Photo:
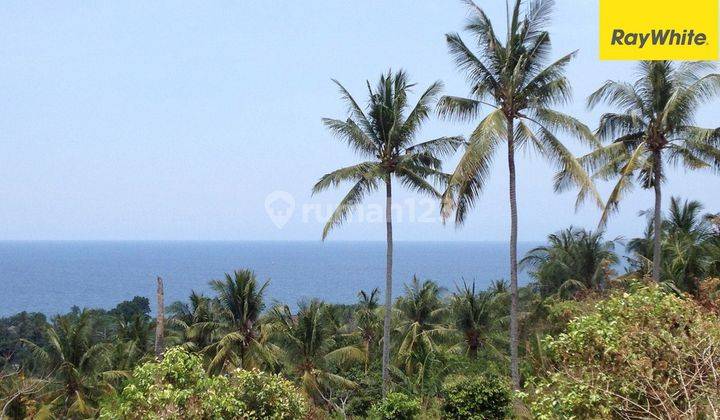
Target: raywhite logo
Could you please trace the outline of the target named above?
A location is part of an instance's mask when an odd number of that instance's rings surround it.
[[[279,229],[281,229],[288,223],[291,218],[295,208],[295,201],[293,197],[290,193],[283,191],[274,191],[267,196],[265,202],[265,208],[266,212],[275,226]]]

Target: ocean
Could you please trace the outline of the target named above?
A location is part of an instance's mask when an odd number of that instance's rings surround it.
[[[145,241],[57,241],[13,242],[0,242],[0,281],[3,287],[0,302],[0,317],[23,311],[36,311],[51,315],[67,312],[74,304],[81,308],[112,308],[119,302],[138,296],[148,297],[154,307],[157,275],[164,279],[166,305],[177,300],[186,300],[191,290],[212,294],[207,282],[235,269],[249,268],[255,271],[260,281],[269,280],[266,303],[281,302],[294,306],[297,302],[311,298],[318,298],[335,303],[351,303],[356,301],[358,291],[383,287],[385,272],[385,242],[295,242]],[[492,280],[509,278],[509,249],[505,242],[409,242],[397,241],[395,245],[394,274],[394,292],[396,296],[403,292],[402,285],[410,281],[415,274],[422,279],[432,279],[451,291],[464,280],[484,289]],[[538,243],[519,243],[519,256],[533,247]],[[520,284],[528,283],[527,273],[520,273]]]

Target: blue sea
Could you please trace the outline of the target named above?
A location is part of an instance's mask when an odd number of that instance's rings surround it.
[[[255,271],[260,280],[271,280],[267,292],[267,303],[277,301],[294,305],[299,301],[315,297],[334,303],[353,303],[360,289],[368,290],[384,286],[385,242],[302,242],[108,241],[41,241],[37,242],[0,242],[0,281],[2,285],[0,300],[0,317],[23,311],[36,311],[51,315],[67,312],[72,306],[95,308],[111,308],[121,301],[138,296],[149,297],[154,306],[156,276],[161,276],[165,283],[166,303],[186,299],[191,290],[212,294],[207,282],[235,269],[249,268]],[[402,293],[402,285],[416,275],[422,279],[432,279],[451,291],[462,281],[473,282],[484,289],[492,280],[509,278],[509,248],[504,242],[403,242],[395,242],[394,286],[395,294]],[[519,243],[520,256],[538,244],[534,243]],[[527,273],[520,273],[520,284],[528,282]]]

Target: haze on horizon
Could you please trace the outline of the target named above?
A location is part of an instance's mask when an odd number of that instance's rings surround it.
[[[322,174],[357,160],[353,153],[321,126],[320,117],[346,118],[345,108],[330,78],[339,79],[359,101],[366,98],[365,80],[373,82],[386,70],[404,68],[421,90],[440,78],[448,94],[465,95],[469,89],[448,54],[444,34],[462,30],[467,13],[461,1],[407,0],[347,3],[328,0],[307,2],[225,1],[191,3],[133,1],[96,3],[11,0],[3,3],[0,84],[3,105],[0,120],[0,240],[68,239],[237,240],[319,240],[324,220],[314,216],[332,210],[344,193],[343,189],[311,197],[311,187]],[[634,80],[633,63],[598,61],[597,3],[558,0],[551,29],[554,57],[580,49],[568,72],[576,101],[565,110],[594,128],[603,109],[587,113],[584,99],[606,79]],[[573,192],[556,195],[552,190],[553,169],[539,157],[523,155],[518,160],[519,240],[536,241],[570,225],[595,228],[600,212],[588,204],[575,213]],[[403,213],[417,222],[398,221],[394,227],[396,240],[506,240],[508,235],[507,168],[501,151],[495,163],[495,172],[480,202],[462,229],[437,222],[433,204],[418,198],[413,217],[407,203]],[[663,191],[666,206],[671,195],[700,200],[708,211],[720,211],[719,178],[709,172],[688,173],[674,169]],[[636,213],[652,206],[652,192],[637,189],[609,224],[609,237],[639,235],[646,224]],[[379,192],[365,208],[365,223],[352,222],[330,234],[330,240],[384,239],[384,225],[375,213],[383,198]],[[277,190],[292,195],[296,210],[281,230],[266,213],[266,197]],[[417,139],[469,133],[471,126],[432,119]],[[477,1],[498,24],[504,21],[505,2]],[[716,104],[701,109],[697,123],[706,126],[718,124]],[[416,196],[401,191],[394,200],[401,204]],[[576,145],[572,150],[579,154],[588,151]],[[600,186],[606,197],[608,185]]]

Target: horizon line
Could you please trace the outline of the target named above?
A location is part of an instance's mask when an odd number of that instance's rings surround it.
[[[309,239],[285,239],[281,240],[271,239],[0,239],[0,243],[26,242],[175,242],[179,243],[184,242],[218,242],[216,243],[249,242],[282,243],[346,243],[384,243],[387,241],[380,239],[374,240],[360,239],[317,240]],[[410,242],[420,243],[509,243],[509,240],[490,239],[470,240],[437,240],[421,239],[417,240],[411,239],[394,239],[394,243]],[[518,240],[518,243],[537,242],[543,242],[547,239],[540,240],[532,239],[530,240]]]

